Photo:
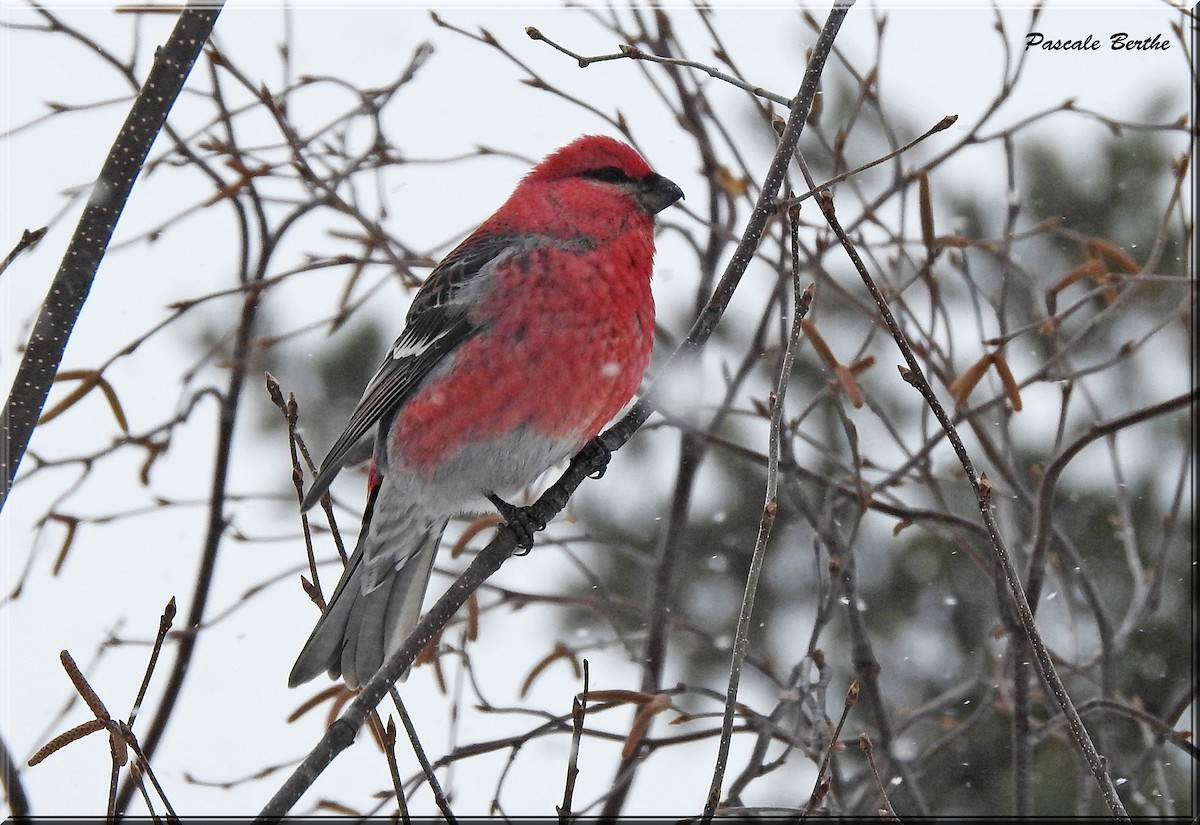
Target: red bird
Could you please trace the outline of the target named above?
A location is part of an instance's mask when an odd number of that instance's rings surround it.
[[[377,427],[366,508],[357,546],[326,608],[291,671],[289,684],[296,687],[324,671],[355,689],[365,683],[401,645],[418,620],[438,544],[450,516],[483,510],[489,498],[511,522],[515,509],[502,501],[534,482],[547,468],[577,453],[634,396],[650,359],[654,331],[654,306],[650,286],[654,248],[654,215],[683,197],[678,186],[658,174],[628,145],[604,136],[584,136],[552,154],[527,174],[506,202],[435,268],[411,305],[404,328],[323,463],[301,507],[307,511],[324,493],[357,442]]]

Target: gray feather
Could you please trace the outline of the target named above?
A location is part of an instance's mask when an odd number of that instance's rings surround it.
[[[444,519],[434,524],[413,526],[399,541],[412,543],[406,548],[393,546],[388,549],[404,560],[397,571],[386,576],[373,588],[363,587],[367,566],[363,561],[365,545],[371,539],[366,529],[326,609],[302,650],[289,676],[289,686],[295,687],[314,678],[324,670],[333,679],[341,677],[351,689],[360,687],[376,673],[388,656],[400,647],[418,621],[439,541],[447,523]]]

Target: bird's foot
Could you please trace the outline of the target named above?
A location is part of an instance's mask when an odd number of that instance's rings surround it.
[[[531,507],[517,507],[505,501],[492,492],[486,495],[496,508],[516,537],[518,546],[521,551],[516,555],[526,555],[533,546],[535,533],[544,529],[546,525],[545,521],[536,516]]]
[[[589,478],[598,479],[603,478],[613,452],[598,439],[592,439],[579,452],[580,459],[597,467],[589,474]]]

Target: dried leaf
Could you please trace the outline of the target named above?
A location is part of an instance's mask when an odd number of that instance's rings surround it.
[[[360,818],[364,817],[362,812],[336,801],[322,799],[317,804],[317,808],[330,811],[338,815]]]
[[[1108,240],[1100,238],[1091,238],[1085,243],[1088,249],[1098,254],[1101,258],[1125,273],[1135,275],[1141,273],[1141,266],[1122,249]]]
[[[989,353],[978,360],[959,376],[949,387],[949,391],[954,401],[956,408],[960,408],[966,405],[967,398],[992,363],[992,355]]]
[[[1100,278],[1107,274],[1102,262],[1094,258],[1090,258],[1072,269],[1050,288],[1050,292],[1056,295],[1069,286],[1087,277]]]
[[[834,367],[834,371],[837,378],[838,382],[846,394],[853,407],[857,409],[861,408],[864,404],[864,399],[861,391],[853,374],[849,369],[839,363]]]
[[[576,678],[581,678],[580,666],[573,651],[557,640],[552,651],[535,665],[523,683],[519,693],[520,697],[524,699],[536,678],[551,664],[560,659],[566,658],[570,660],[574,668]]]
[[[92,719],[54,738],[35,753],[27,762],[28,766],[33,767],[55,752],[69,744],[92,733],[106,729],[105,722],[99,719]]]
[[[291,723],[295,721],[315,707],[328,699],[337,695],[346,689],[344,685],[340,684],[336,684],[319,692],[304,702],[298,707],[287,717],[286,722]]]
[[[377,712],[373,711],[367,716],[368,727],[377,746],[382,753],[387,753],[386,735],[382,723],[379,718]]]
[[[434,635],[415,658],[413,664],[414,667],[423,664],[436,661],[438,657],[437,655],[444,628],[444,626],[436,631]]]
[[[670,705],[670,697],[664,693],[658,693],[649,701],[643,704],[636,715],[622,749],[622,759],[628,759],[634,754],[644,738],[653,717],[667,709]]]
[[[81,383],[55,405],[43,413],[38,422],[39,426],[53,420],[79,401],[93,389],[99,387],[106,398],[117,422],[123,432],[128,433],[128,423],[122,407],[112,386],[98,370],[66,370],[57,374],[54,379],[54,383],[71,380],[77,380]]]
[[[652,700],[659,694],[638,691],[614,689],[610,690],[589,691],[576,695],[580,698],[591,703],[599,702],[621,704],[643,704]]]
[[[806,319],[801,321],[801,326],[805,335],[813,345],[815,351],[828,368],[832,370],[836,369],[838,362],[827,344],[814,325],[810,320]]]
[[[66,556],[74,541],[79,523],[79,518],[57,513],[52,513],[47,516],[47,520],[65,524],[67,531],[52,569],[52,576],[57,576],[62,569]]]
[[[874,365],[876,362],[875,356],[867,356],[851,364],[848,368],[851,373],[856,377]]]
[[[120,730],[121,725],[109,725],[109,736],[110,752],[113,760],[116,765],[123,766],[128,763],[128,744],[123,736],[124,730]],[[114,726],[119,729],[114,731]]]
[[[714,174],[714,180],[730,199],[738,199],[746,197],[749,189],[749,178],[734,176],[725,165],[718,165]]]
[[[504,523],[503,518],[497,513],[489,513],[475,519],[465,528],[457,541],[450,550],[451,558],[458,558],[465,550],[468,542],[481,532],[487,529]]]
[[[61,650],[60,655],[60,661],[76,689],[97,719],[105,723],[110,722],[112,718],[107,709],[81,672],[67,650]]]
[[[932,242],[933,248],[966,248],[972,246],[972,241],[964,236],[956,234],[935,237]]]
[[[995,366],[1013,411],[1019,413],[1022,409],[1022,403],[1018,385],[1012,373],[1002,352],[993,353],[992,361]]]
[[[480,613],[477,594],[472,593],[467,602],[467,622],[466,639],[471,642],[478,640],[479,626],[479,617]]]
[[[922,239],[927,249],[932,252],[934,248],[935,236],[931,195],[928,171],[923,169],[917,176],[920,220]]]

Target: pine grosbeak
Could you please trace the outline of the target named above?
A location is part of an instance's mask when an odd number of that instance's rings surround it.
[[[363,685],[403,642],[418,620],[439,540],[451,516],[485,509],[484,498],[491,499],[511,522],[513,511],[500,499],[525,489],[549,467],[578,452],[634,395],[650,358],[654,329],[654,306],[650,286],[654,245],[654,215],[683,197],[678,186],[658,174],[629,146],[608,137],[584,136],[551,155],[527,174],[507,201],[434,269],[409,309],[405,326],[329,453],[301,506],[307,510],[322,496],[354,446],[378,424],[368,484],[368,500],[357,546],[326,608],[293,667],[288,683],[296,687],[324,670],[353,688]]]

